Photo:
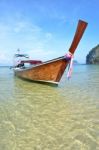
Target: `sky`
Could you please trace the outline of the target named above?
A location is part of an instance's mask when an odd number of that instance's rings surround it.
[[[74,57],[77,61],[81,63],[85,63],[86,57],[89,51],[99,43],[99,0],[44,0],[0,0],[0,65],[12,65],[13,60],[13,56],[17,51],[18,47],[21,51],[21,53],[29,54],[31,59],[36,59],[45,61],[51,59],[59,57],[64,55],[67,53],[73,39],[77,25],[79,19],[86,21],[88,24],[87,28],[78,46]]]

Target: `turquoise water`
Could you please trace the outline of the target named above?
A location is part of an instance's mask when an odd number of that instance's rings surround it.
[[[58,87],[54,87],[25,81],[13,76],[13,71],[8,68],[0,67],[0,150],[98,150],[99,148],[99,66],[78,65],[74,67],[73,75],[69,82],[66,78],[66,71],[63,76],[61,81]]]

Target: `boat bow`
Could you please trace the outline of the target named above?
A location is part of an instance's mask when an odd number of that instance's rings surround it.
[[[15,75],[24,79],[27,79],[33,81],[47,82],[51,83],[58,84],[66,68],[72,57],[73,54],[74,56],[74,53],[82,37],[87,25],[87,23],[81,20],[79,20],[77,28],[75,33],[74,38],[71,45],[69,49],[69,53],[68,54],[71,54],[71,58],[70,56],[69,58],[67,54],[63,56],[58,58],[54,59],[44,62],[38,63],[40,64],[35,64],[35,66],[32,66],[28,68],[20,67],[19,69],[15,68],[14,71],[15,71]],[[25,61],[24,62],[25,64]]]

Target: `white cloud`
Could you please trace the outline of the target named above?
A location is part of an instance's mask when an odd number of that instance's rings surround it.
[[[6,60],[6,55],[2,53],[0,53],[0,61]]]
[[[53,57],[56,53],[57,52],[50,50],[39,49],[41,48],[37,49],[33,49],[29,51],[28,52],[30,56],[30,58],[35,59],[40,59],[44,61],[49,59]]]
[[[28,32],[26,31],[31,32],[33,33],[34,31],[34,33],[41,32],[41,28],[38,26],[26,21],[21,21],[23,20],[16,22],[13,26],[13,31],[17,33],[24,32]]]
[[[46,48],[46,44],[47,46],[49,45],[50,47],[49,40],[52,40],[53,36],[52,33],[43,31],[44,30],[40,27],[36,25],[31,23],[24,20],[22,20],[20,21],[14,22],[13,24],[9,23],[10,24],[6,24],[0,23],[0,57],[0,62],[1,64],[4,60],[7,64],[9,62],[11,65],[13,58],[13,56],[16,51],[18,48],[22,49],[23,53],[29,53],[31,57],[32,56],[37,59],[38,58],[43,59],[45,58],[43,57],[48,58],[48,56],[53,55],[53,52]],[[4,51],[1,50],[4,49]]]
[[[2,52],[0,52],[0,64],[2,64],[2,65],[7,65],[7,64],[10,64],[10,62],[11,61],[9,55],[7,53],[3,51]],[[1,51],[1,50],[0,50]]]

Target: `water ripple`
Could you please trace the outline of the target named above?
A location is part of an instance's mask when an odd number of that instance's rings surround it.
[[[99,91],[99,67],[81,66],[76,66],[73,75],[72,79],[69,81],[66,80],[66,72],[61,81],[61,82],[57,88],[39,84],[23,81],[17,78],[13,77],[13,73],[7,68],[2,68],[0,74],[0,150],[81,150],[98,150],[99,148]]]

